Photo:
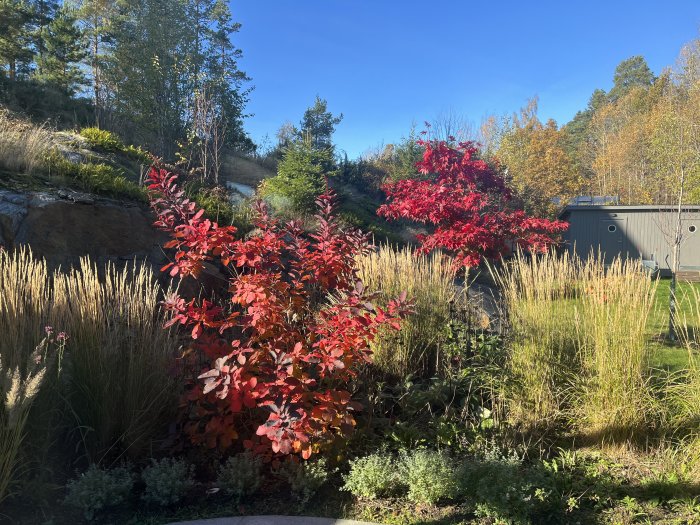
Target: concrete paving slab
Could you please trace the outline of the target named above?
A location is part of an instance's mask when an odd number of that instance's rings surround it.
[[[188,521],[173,523],[168,525],[377,525],[372,523],[341,519],[295,516],[282,516],[273,515],[269,516],[250,516],[236,517],[218,518]]]

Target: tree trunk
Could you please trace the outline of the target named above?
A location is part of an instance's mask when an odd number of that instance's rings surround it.
[[[672,256],[672,273],[670,286],[669,305],[669,327],[668,332],[670,341],[674,341],[677,339],[676,328],[676,299],[677,275],[680,265],[680,250],[682,239],[682,207],[684,191],[684,170],[681,168],[680,187],[678,198],[678,204]]]

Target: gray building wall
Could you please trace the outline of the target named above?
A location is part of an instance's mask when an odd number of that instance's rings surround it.
[[[569,223],[569,229],[563,236],[568,249],[582,258],[587,258],[591,252],[603,252],[608,263],[617,255],[656,261],[662,272],[667,273],[672,262],[672,240],[675,230],[677,211],[673,207],[633,206],[571,206],[562,213],[561,218]],[[682,218],[683,230],[683,241],[680,252],[681,270],[700,270],[700,206],[684,207]]]

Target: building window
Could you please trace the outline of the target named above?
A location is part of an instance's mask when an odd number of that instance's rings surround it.
[[[617,229],[616,225],[611,224],[611,225],[608,226],[608,231],[611,232],[611,233],[616,231]]]
[[[691,233],[695,233],[697,228],[696,227],[695,225],[691,225],[688,227],[688,231]]]

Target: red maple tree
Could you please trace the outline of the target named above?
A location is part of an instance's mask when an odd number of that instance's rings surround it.
[[[378,209],[378,214],[389,219],[404,218],[434,226],[432,233],[419,236],[420,251],[425,252],[441,249],[455,256],[456,264],[469,267],[478,265],[483,258],[492,259],[499,258],[517,247],[538,251],[545,249],[553,243],[556,234],[566,229],[566,222],[529,217],[521,210],[513,209],[513,196],[502,176],[486,162],[477,158],[478,148],[471,142],[460,142],[456,147],[439,140],[419,140],[418,144],[424,148],[423,160],[416,164],[419,173],[428,176],[424,179],[401,180],[383,186],[388,201]]]
[[[346,436],[354,427],[353,411],[360,409],[344,386],[362,364],[371,361],[369,344],[383,325],[398,329],[400,318],[407,310],[405,295],[389,302],[385,309],[373,305],[354,269],[355,256],[369,249],[367,236],[355,230],[342,228],[334,218],[333,194],[329,191],[319,197],[315,230],[308,235],[294,222],[283,225],[269,216],[262,202],[257,204],[256,234],[245,239],[237,238],[234,226],[223,227],[203,217],[203,212],[177,187],[176,176],[154,167],[150,173],[151,204],[158,214],[157,226],[171,233],[172,239],[165,246],[176,250],[174,261],[163,267],[173,276],[198,276],[207,260],[219,264],[230,271],[229,296],[218,305],[206,300],[188,302],[175,294],[164,302],[173,315],[168,325],[178,324],[189,329],[195,354],[205,356],[212,365],[198,371],[199,385],[190,384],[184,404],[189,411],[184,429],[194,442],[225,449],[242,437],[246,446],[260,453],[286,454],[299,453],[306,458],[316,449],[338,437]]]

